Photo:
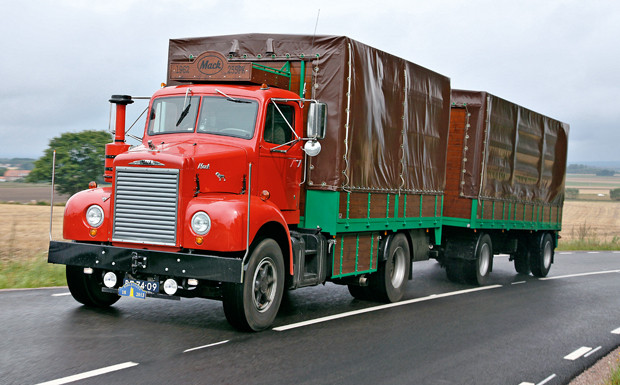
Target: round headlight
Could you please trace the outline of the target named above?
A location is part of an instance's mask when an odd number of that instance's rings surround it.
[[[87,209],[86,214],[86,219],[89,225],[93,227],[99,227],[103,222],[104,218],[104,214],[103,210],[100,206],[96,205],[92,205]]]
[[[191,225],[192,229],[196,234],[200,235],[204,235],[208,233],[210,229],[211,225],[211,220],[208,214],[202,211],[199,211],[194,214],[191,221]]]

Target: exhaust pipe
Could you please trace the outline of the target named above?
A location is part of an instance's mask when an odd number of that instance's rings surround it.
[[[104,180],[110,183],[112,182],[114,173],[113,170],[113,162],[116,156],[128,150],[131,145],[125,144],[125,128],[126,106],[133,103],[132,97],[128,95],[113,95],[109,101],[110,103],[115,104],[116,111],[115,128],[115,138],[113,143],[106,144],[105,153],[105,163]]]

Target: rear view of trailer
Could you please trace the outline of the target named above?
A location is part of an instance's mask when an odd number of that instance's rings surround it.
[[[452,90],[452,104],[449,136],[447,178],[444,200],[445,250],[442,260],[446,265],[449,277],[458,281],[484,282],[487,273],[492,270],[492,254],[507,253],[515,260],[515,267],[519,273],[532,273],[539,276],[546,275],[553,260],[553,249],[557,244],[557,234],[561,227],[567,153],[568,125],[485,92]],[[485,256],[479,253],[491,254],[487,261]]]

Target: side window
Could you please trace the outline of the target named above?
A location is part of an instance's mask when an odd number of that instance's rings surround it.
[[[289,124],[294,128],[294,119],[295,111],[292,105],[278,104],[276,109],[273,103],[268,104],[264,135],[264,140],[269,143],[278,144],[283,144],[291,141],[293,135]]]

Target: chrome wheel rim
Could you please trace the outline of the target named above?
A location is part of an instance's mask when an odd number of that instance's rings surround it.
[[[481,248],[479,258],[478,271],[480,276],[484,276],[487,274],[490,264],[490,248],[488,244],[489,243],[484,243]]]
[[[402,247],[398,247],[394,252],[392,256],[392,260],[390,265],[391,269],[390,274],[390,279],[392,287],[396,288],[400,287],[405,279],[406,268],[407,258],[404,251]]]
[[[549,267],[551,263],[552,255],[552,247],[550,242],[546,242],[544,248],[543,261],[544,267],[545,269]]]
[[[258,265],[254,273],[252,290],[253,294],[253,303],[256,309],[260,312],[266,312],[273,303],[276,294],[277,284],[276,270],[274,262],[269,258],[264,258]]]

